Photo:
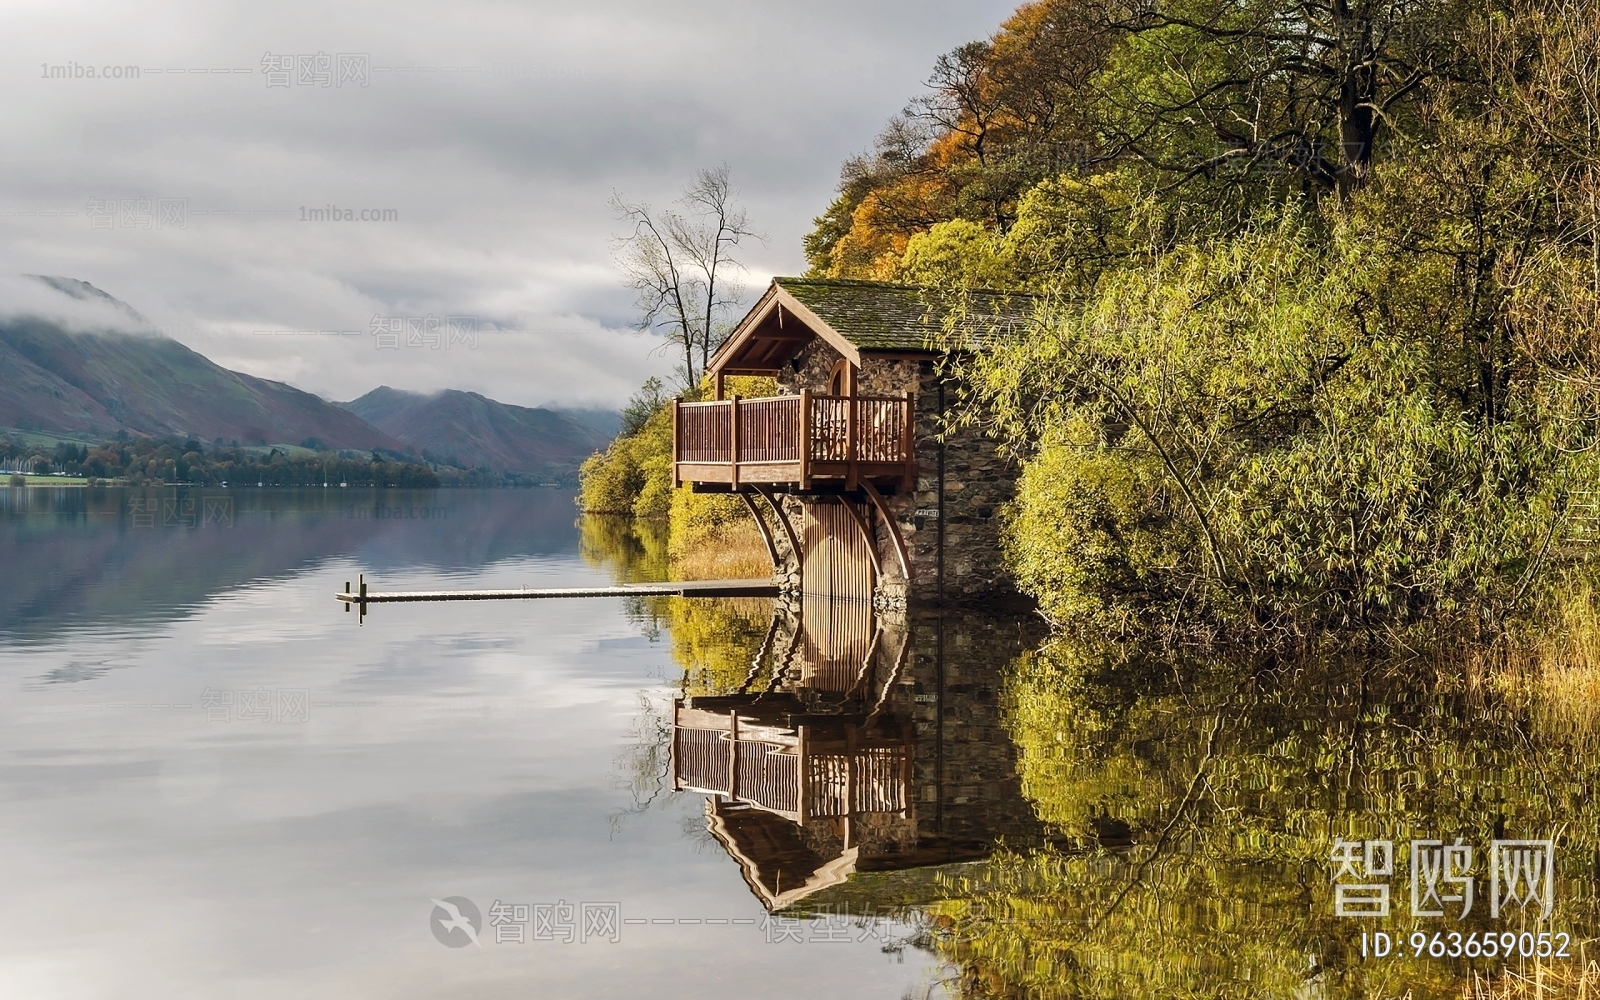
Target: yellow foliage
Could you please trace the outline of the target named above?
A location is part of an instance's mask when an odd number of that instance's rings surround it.
[[[749,598],[736,599],[668,598],[663,600],[659,610],[671,636],[674,659],[685,669],[684,692],[690,696],[736,693],[745,681],[771,621],[772,603],[768,600]]]
[[[617,514],[648,518],[665,518],[670,507],[672,427],[670,407],[664,407],[649,418],[636,434],[616,438],[606,450],[592,455],[580,469],[580,506],[586,513]]]
[[[1093,429],[1077,420],[1053,437],[1023,469],[1016,500],[1009,506],[1003,541],[1013,573],[1026,590],[1039,596],[1042,612],[1056,622],[1118,630],[1129,626],[1164,586],[1162,577],[1196,541],[1164,510],[1163,472],[1154,457],[1120,461],[1097,448]]]
[[[876,191],[866,197],[853,213],[851,228],[836,242],[831,251],[829,276],[873,280],[893,280],[907,245],[908,234],[893,227],[884,208],[882,196]]]
[[[670,565],[662,570],[677,579],[760,578],[771,573],[771,559],[744,503],[732,494],[696,494],[687,486],[675,490],[672,485],[672,441],[671,406],[654,413],[635,435],[617,438],[605,452],[595,454],[583,465],[580,505],[586,513],[619,515],[662,523]],[[726,391],[747,398],[776,395],[778,389],[774,378],[736,376],[727,378]],[[627,547],[608,541],[611,552],[621,552]]]
[[[660,521],[637,520],[626,516],[588,514],[579,519],[579,554],[585,562],[598,568],[609,568],[620,583],[653,582],[667,579],[669,563],[665,525]]]

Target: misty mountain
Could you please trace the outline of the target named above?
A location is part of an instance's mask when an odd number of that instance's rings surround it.
[[[530,408],[501,403],[473,392],[448,390],[426,396],[382,386],[355,400],[338,404],[408,446],[425,453],[432,459],[465,468],[485,467],[500,471],[553,476],[570,475],[589,454],[607,444],[612,435],[600,427],[545,408]]]
[[[149,321],[133,307],[85,281],[56,276],[30,274],[22,276],[43,284],[77,301],[96,304],[108,309],[120,319],[126,319],[141,327],[149,327]]]
[[[620,432],[622,424],[622,412],[616,409],[595,408],[550,407],[551,411],[568,418],[599,433],[608,442]]]
[[[64,434],[110,437],[122,432],[136,436],[195,436],[207,442],[218,437],[246,444],[295,444],[312,437],[333,448],[404,450],[399,441],[319,397],[285,384],[227,370],[178,342],[152,332],[129,332],[110,322],[100,329],[72,330],[53,318],[0,315],[0,426]],[[131,307],[83,281],[39,276],[37,280],[76,300],[101,304],[131,321],[143,321]]]

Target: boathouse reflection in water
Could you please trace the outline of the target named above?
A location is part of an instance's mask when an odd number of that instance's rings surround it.
[[[906,870],[988,857],[1000,842],[1018,848],[1045,842],[1046,830],[1023,797],[1015,771],[1015,751],[1000,718],[999,686],[1005,664],[1040,639],[1033,621],[986,616],[880,611],[868,603],[807,595],[778,603],[764,642],[739,690],[678,699],[674,703],[672,762],[674,789],[705,793],[708,830],[738,864],[749,887],[772,910],[824,904],[825,890],[842,884],[854,873]]]

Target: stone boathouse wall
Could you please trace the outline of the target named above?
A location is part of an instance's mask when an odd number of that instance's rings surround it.
[[[943,394],[935,361],[925,357],[876,357],[866,353],[857,375],[857,394],[864,396],[897,396],[908,391],[914,398],[917,475],[914,491],[885,497],[909,551],[913,578],[908,589],[900,578],[893,544],[885,526],[873,519],[883,573],[877,598],[881,603],[927,605],[1013,598],[1016,589],[1004,569],[999,528],[1001,507],[1014,495],[1016,468],[998,455],[996,444],[977,427],[963,427],[941,441],[943,410],[955,406],[955,387],[946,381]],[[826,395],[832,373],[842,357],[827,341],[814,339],[777,378],[782,394],[796,394],[802,389]],[[803,505],[818,502],[810,498],[788,497],[791,516],[803,516]]]

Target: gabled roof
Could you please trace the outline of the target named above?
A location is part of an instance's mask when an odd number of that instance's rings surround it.
[[[968,344],[981,345],[986,339],[1021,327],[1032,313],[1035,298],[1027,293],[980,290],[958,293],[894,283],[839,279],[777,277],[711,360],[710,369],[731,374],[773,372],[810,340],[820,337],[859,366],[862,351],[937,354],[946,350],[947,319],[958,316],[953,332]]]
[[[857,848],[845,848],[835,857],[825,858],[803,840],[800,825],[762,809],[712,796],[705,803],[708,831],[738,863],[743,877],[751,891],[770,910],[780,909],[829,886],[845,881],[853,871],[859,853]]]

